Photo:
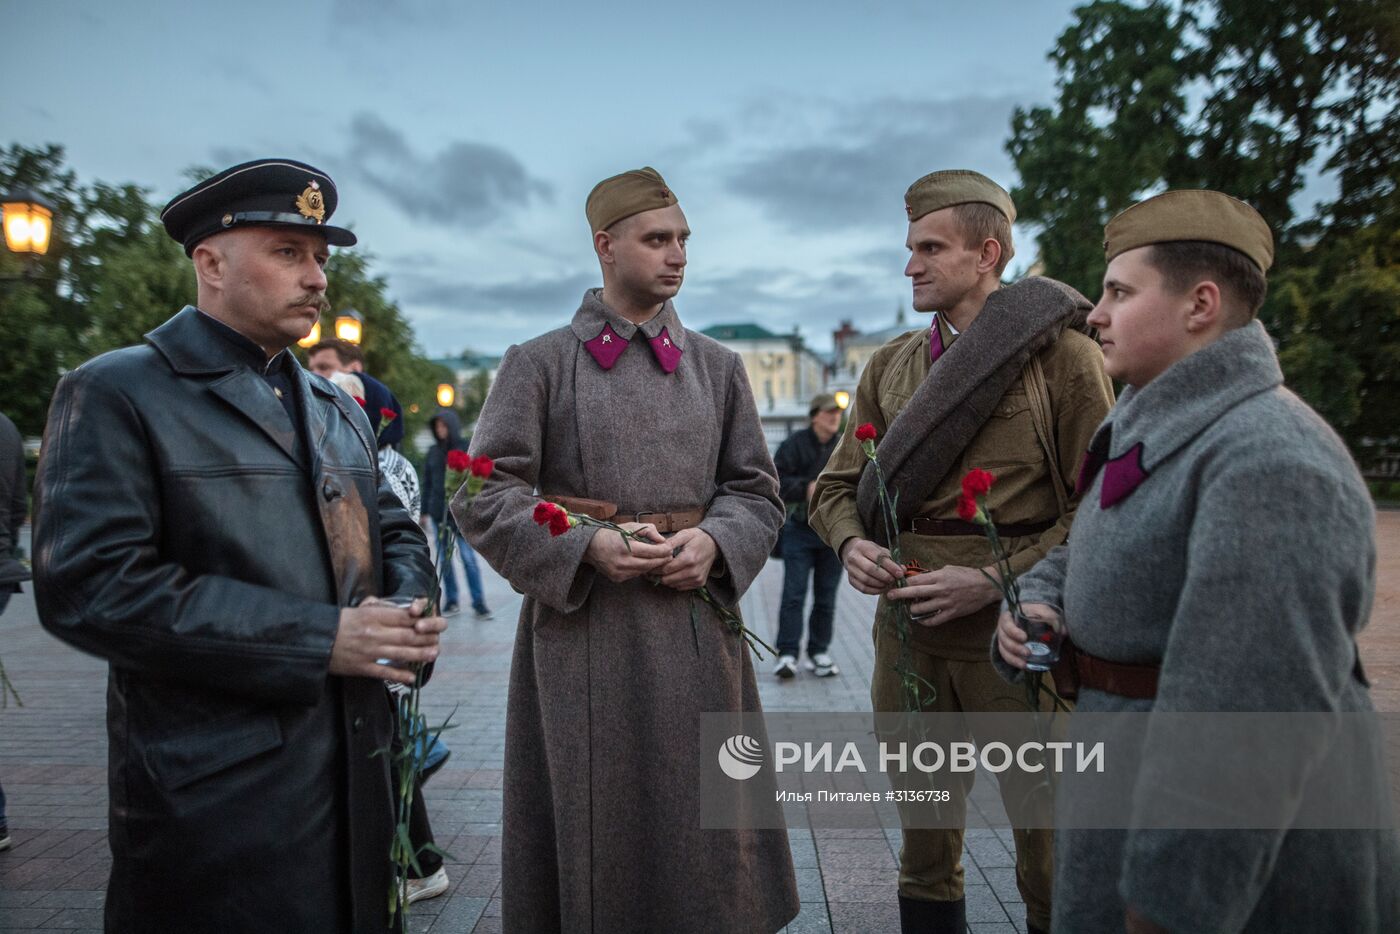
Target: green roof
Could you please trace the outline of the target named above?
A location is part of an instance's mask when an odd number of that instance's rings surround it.
[[[703,334],[713,339],[722,341],[731,340],[747,340],[780,339],[786,336],[773,333],[758,325],[749,323],[729,324],[714,325],[702,330]]]
[[[429,358],[430,363],[447,367],[454,370],[460,367],[468,366],[483,367],[493,367],[499,365],[501,356],[471,352],[466,352],[455,356]]]

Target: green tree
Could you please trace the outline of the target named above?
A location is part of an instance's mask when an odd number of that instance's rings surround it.
[[[1008,147],[1022,179],[1013,192],[1022,220],[1036,226],[1045,272],[1093,296],[1100,292],[1102,227],[1114,214],[1150,193],[1167,188],[1214,188],[1244,199],[1259,210],[1275,233],[1277,256],[1262,318],[1279,344],[1288,381],[1353,441],[1397,436],[1400,338],[1394,294],[1400,210],[1400,6],[1381,0],[1186,0],[1137,3],[1097,0],[1080,7],[1049,55],[1058,72],[1055,104],[1014,111]],[[1301,207],[1297,196],[1310,178],[1325,171],[1338,182],[1338,196],[1330,203]]]
[[[76,354],[77,304],[64,292],[64,272],[69,264],[80,195],[73,172],[64,170],[61,147],[28,148],[16,145],[0,150],[0,191],[32,190],[55,207],[54,227],[47,255],[26,261],[0,249],[0,320],[6,328],[5,340],[0,341],[0,398],[4,398],[4,409],[25,436],[41,433],[51,395],[61,373]]]

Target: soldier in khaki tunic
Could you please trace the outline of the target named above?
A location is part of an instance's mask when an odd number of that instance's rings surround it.
[[[508,349],[473,436],[472,451],[495,458],[495,473],[469,506],[460,494],[451,508],[464,534],[493,567],[525,596],[512,662],[507,710],[502,840],[503,927],[507,934],[751,933],[779,931],[798,913],[799,903],[787,834],[783,829],[701,829],[699,770],[716,752],[699,747],[701,713],[762,710],[746,643],[691,593],[703,584],[723,605],[734,606],[765,563],[782,520],[777,480],[739,355],[682,324],[671,300],[682,285],[689,231],[685,216],[660,175],[648,167],[602,181],[588,199],[587,214],[603,273],[603,288],[588,290],[570,324]],[[553,539],[531,519],[540,495],[640,531],[648,540],[627,546],[615,532],[581,527]],[[767,769],[752,780],[769,782],[777,789]]]
[[[1000,679],[986,656],[1000,594],[978,569],[992,570],[993,558],[981,529],[956,517],[961,477],[972,467],[986,468],[998,478],[988,501],[1019,573],[1066,539],[1073,516],[1075,471],[1095,427],[1113,403],[1098,345],[1079,330],[1090,303],[1065,285],[1036,277],[1002,288],[999,278],[1012,255],[1011,226],[1016,212],[1007,192],[979,173],[956,170],[933,173],[915,182],[905,195],[914,309],[935,314],[931,328],[903,334],[876,352],[861,377],[847,430],[815,487],[809,524],[840,555],[852,584],[864,593],[882,595],[874,632],[876,655],[871,697],[876,712],[907,710],[896,664],[898,641],[883,620],[888,598],[908,600],[914,617],[913,668],[938,691],[927,712],[1025,710],[1025,691]],[[962,830],[905,829],[900,861],[899,893],[903,931],[964,931]],[[872,540],[881,527],[870,486],[873,480],[853,430],[866,422],[876,427],[881,464],[901,503],[899,542],[904,555],[927,569],[893,590],[904,570],[894,567],[883,544]],[[1051,832],[1015,830],[1017,884],[1027,907],[1028,931],[1050,928]],[[1001,784],[1005,799],[1024,792],[1008,772]]]

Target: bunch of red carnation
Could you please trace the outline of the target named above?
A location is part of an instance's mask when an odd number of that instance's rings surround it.
[[[484,456],[473,457],[465,451],[457,450],[452,450],[447,453],[446,464],[448,470],[460,474],[469,474],[475,478],[485,479],[490,476],[494,468],[494,463],[491,458]]]
[[[539,525],[548,527],[551,535],[556,537],[568,531],[577,523],[565,509],[551,502],[543,501],[536,505],[533,515],[534,521]]]

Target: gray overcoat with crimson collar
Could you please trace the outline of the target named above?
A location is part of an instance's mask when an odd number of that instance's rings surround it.
[[[612,501],[626,514],[706,507],[701,528],[713,538],[721,554],[708,588],[723,603],[734,605],[764,565],[782,521],[777,481],[741,360],[732,350],[682,326],[671,303],[638,328],[604,306],[596,290],[588,292],[571,324],[508,350],[474,432],[472,454],[493,457],[496,471],[470,506],[459,493],[451,508],[469,542],[525,597],[513,657],[507,716],[502,855],[503,922],[507,932],[772,932],[796,915],[798,902],[786,831],[700,830],[699,773],[718,751],[699,747],[700,713],[761,710],[749,650],[713,613],[700,606],[697,646],[691,623],[692,596],[641,579],[614,584],[581,561],[593,534],[614,534],[579,527],[555,539],[531,520],[539,493]]]
[[[1284,385],[1270,337],[1256,321],[1178,362],[1144,387],[1127,389],[1092,439],[1079,482],[1083,496],[1070,538],[1020,579],[1023,600],[1061,605],[1072,641],[1087,653],[1115,662],[1161,666],[1156,700],[1136,700],[1084,688],[1075,714],[1129,711],[1215,712],[1278,711],[1351,712],[1372,710],[1367,683],[1358,663],[1355,636],[1369,621],[1375,584],[1374,505],[1353,461],[1333,430]],[[1394,831],[1060,830],[1055,835],[1054,930],[1121,933],[1126,903],[1171,931],[1400,931],[1400,846]],[[1199,780],[1149,735],[1133,801],[1135,821],[1173,796],[1189,799]],[[1283,773],[1256,793],[1288,802],[1308,776]],[[993,661],[1006,677],[1016,677],[992,647]],[[1326,755],[1326,735],[1318,730],[1315,754]]]

